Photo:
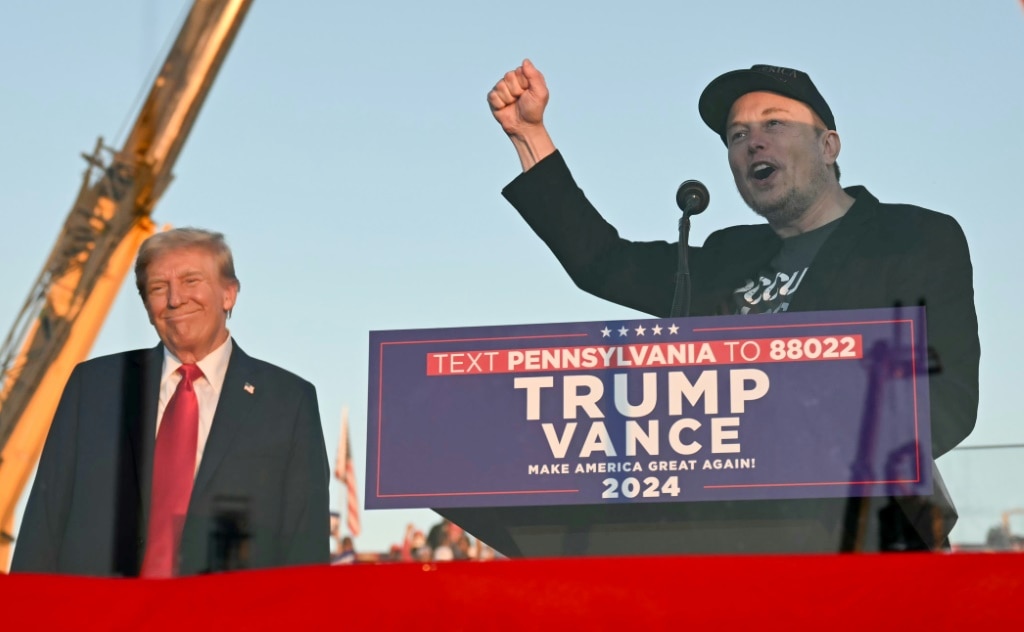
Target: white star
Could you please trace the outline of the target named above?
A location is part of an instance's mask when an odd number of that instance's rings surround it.
[[[610,337],[611,330],[606,326],[604,329],[600,330],[602,334],[602,337]]]
[[[652,331],[653,335],[660,335],[663,328],[659,325],[654,325],[656,326],[652,327]]]
[[[635,329],[637,336],[641,336],[645,335],[645,328],[641,325]]]
[[[669,333],[674,335],[678,333],[678,326],[674,324],[668,328],[669,332]]]
[[[624,326],[618,330],[620,337],[626,337],[628,333],[628,329]]]

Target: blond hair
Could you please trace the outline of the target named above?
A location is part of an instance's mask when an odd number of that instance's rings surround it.
[[[240,289],[240,281],[236,278],[232,253],[222,233],[191,227],[185,227],[157,233],[145,240],[140,247],[135,266],[135,281],[140,296],[145,300],[148,267],[154,259],[168,252],[189,248],[197,248],[204,249],[216,258],[222,280],[230,282]]]

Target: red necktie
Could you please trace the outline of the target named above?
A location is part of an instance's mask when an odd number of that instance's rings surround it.
[[[183,375],[165,409],[157,435],[153,467],[152,490],[146,549],[140,576],[149,578],[172,577],[178,573],[178,550],[194,480],[198,434],[199,406],[192,382],[204,375],[196,364],[184,364],[176,370]]]

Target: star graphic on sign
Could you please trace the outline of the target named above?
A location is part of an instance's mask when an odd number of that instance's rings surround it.
[[[635,329],[637,336],[641,336],[645,335],[645,328],[641,325]]]
[[[628,333],[628,329],[624,326],[618,330],[620,337],[626,337]]]
[[[660,325],[656,325],[652,327],[652,334],[658,336],[656,335],[661,335],[662,328]]]
[[[610,337],[611,331],[607,326],[604,329],[600,330],[602,334],[602,337]]]
[[[678,333],[678,326],[674,324],[668,328],[669,332],[669,333],[674,335]]]

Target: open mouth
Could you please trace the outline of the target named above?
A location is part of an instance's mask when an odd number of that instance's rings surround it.
[[[776,170],[775,166],[765,163],[756,163],[751,170],[751,174],[754,179],[759,181],[763,181],[770,177]]]

